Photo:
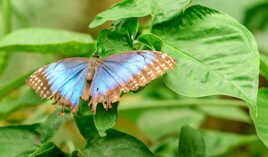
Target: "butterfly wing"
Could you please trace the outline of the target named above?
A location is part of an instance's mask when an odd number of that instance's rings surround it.
[[[85,85],[87,74],[89,70],[89,59],[85,58],[80,58],[70,58],[66,59],[53,63],[41,68],[37,71],[32,74],[27,80],[27,84],[31,87],[43,98],[51,98],[55,95],[56,102],[60,102],[61,104],[73,107],[78,106],[80,98],[83,94],[83,90]]]
[[[105,58],[101,60],[101,64],[97,67],[96,72],[91,85],[90,91],[91,99],[90,103],[94,104],[93,105],[92,109],[94,113],[98,103],[103,103],[105,108],[111,107],[111,103],[119,101],[121,92],[125,93],[131,91],[135,91],[140,87],[144,86],[150,82],[154,79],[164,74],[167,70],[171,70],[175,67],[176,63],[174,59],[166,54],[161,52],[151,51],[143,51],[139,51],[123,53],[116,54]]]

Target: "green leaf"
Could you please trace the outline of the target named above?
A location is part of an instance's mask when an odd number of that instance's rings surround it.
[[[53,142],[50,142],[46,143],[42,145],[41,146],[41,147],[31,154],[29,157],[53,157],[51,156],[56,157],[62,157],[66,156],[67,157],[67,154],[63,153]]]
[[[126,19],[120,20],[114,22],[112,28],[110,29],[105,29],[101,31],[98,37],[97,42],[97,51],[98,55],[102,57],[111,55],[116,53],[134,50],[134,41],[136,36],[138,32],[138,22],[137,18],[130,18]]]
[[[267,26],[268,28],[268,23],[267,19],[268,15],[268,2],[266,1],[258,1],[257,3],[253,5],[249,8],[247,9],[243,20],[243,24],[248,28],[253,31],[259,31],[265,29]]]
[[[149,15],[151,15],[153,19],[153,23],[159,23],[168,20],[177,15],[192,1],[189,0],[125,0],[121,2],[114,5],[110,8],[102,12],[96,16],[95,20],[91,23],[89,27],[93,28],[102,24],[106,21],[111,20],[118,20],[124,18],[137,17],[141,17]]]
[[[139,118],[137,124],[139,128],[151,138],[154,140],[156,140],[165,135],[171,133],[176,133],[179,129],[185,125],[189,125],[195,128],[199,127],[204,119],[204,115],[201,113],[193,111],[189,109],[157,109],[153,110],[149,110],[144,112]]]
[[[79,157],[78,153],[80,152],[77,151],[73,151],[71,155],[71,156],[68,157]]]
[[[216,131],[206,130],[202,130],[201,133],[204,139],[206,148],[206,155],[209,157],[223,156],[229,152],[237,148],[241,148],[241,146],[253,145],[252,144],[253,142],[257,142],[258,140],[256,136],[254,135],[241,135],[237,134],[220,132]],[[157,157],[166,157],[168,153],[172,155],[169,156],[174,156],[178,154],[178,148],[177,150],[178,144],[178,139],[170,136],[169,137],[162,140],[153,147],[154,152]],[[259,145],[256,146],[259,147]]]
[[[267,46],[268,38],[268,26],[265,30],[255,33],[255,35],[258,45],[260,51],[265,53],[268,54],[268,44]]]
[[[70,119],[70,115],[69,113],[64,115],[65,116],[59,116],[58,113],[61,110],[59,109],[55,111],[44,121],[44,122],[40,124],[40,126],[38,130],[40,134],[40,140],[43,144],[44,143],[50,140],[58,131],[65,122]]]
[[[151,13],[153,21],[153,24],[156,24],[169,20],[174,17],[178,15],[190,4],[192,0],[153,0],[152,13]]]
[[[126,34],[129,38],[130,42],[132,42],[135,38],[138,32],[138,19],[136,18],[126,18],[128,19],[123,19],[116,21],[114,21],[113,26],[113,30],[114,30],[123,34]]]
[[[112,129],[107,131],[107,136],[100,138],[97,139],[87,144],[87,145],[83,150],[83,154],[84,156],[101,157],[148,157],[153,157],[153,155],[147,147],[140,141],[136,139],[136,138],[121,132]]]
[[[0,156],[7,157],[20,157],[27,156],[31,153],[35,151],[40,143],[38,139],[38,135],[36,131],[35,132],[37,125],[24,125],[22,126],[16,126],[0,127]]]
[[[88,141],[94,140],[94,139],[99,137],[98,131],[95,126],[93,118],[93,113],[91,111],[90,107],[88,106],[88,102],[84,101],[82,101],[79,105],[79,110],[77,114],[74,117],[75,122],[80,132],[84,138]]]
[[[261,57],[260,60],[260,72],[268,81],[268,56],[267,56],[263,54],[259,57]]]
[[[97,44],[97,49],[98,55],[102,57],[111,55],[116,53],[123,52],[131,50],[133,50],[131,46],[128,42],[128,37],[125,35],[115,31],[107,30],[109,29],[105,29],[103,30],[102,30],[98,37]]]
[[[239,146],[245,145],[252,142],[257,140],[257,137],[254,135],[240,135],[236,134],[219,132],[213,131],[204,130],[203,132],[202,130],[202,134],[204,138],[206,147],[206,152],[207,156],[216,156],[224,154],[235,148]]]
[[[256,105],[256,99],[258,87],[259,61],[259,55],[254,37],[252,35],[248,30],[232,18],[215,10],[210,9],[202,6],[197,5],[189,8],[177,18],[165,23],[154,26],[152,31],[161,41],[163,43],[161,51],[165,52],[172,56],[177,62],[176,68],[172,71],[168,72],[164,80],[167,86],[178,94],[194,97],[198,97],[212,95],[227,95],[237,97],[242,99],[254,106]],[[155,43],[155,41],[151,41],[150,43]]]
[[[90,36],[86,34],[71,32],[63,30],[48,29],[42,28],[29,28],[27,29],[22,29],[11,33],[0,40],[0,50],[3,50],[7,52],[15,52],[20,51],[29,52],[52,53],[59,53],[70,56],[74,56],[89,55],[95,51],[95,44]]]
[[[163,43],[159,37],[153,34],[144,34],[140,36],[139,36],[138,40],[144,44],[149,48],[153,50],[160,51],[163,45]]]
[[[114,103],[112,108],[107,110],[104,109],[103,105],[98,105],[96,114],[93,119],[94,121],[94,123],[98,131],[100,136],[106,136],[106,130],[110,129],[111,128],[116,124],[117,118],[117,107],[118,103]]]
[[[268,107],[268,88],[261,88],[258,94],[258,101],[256,110],[252,108],[250,108],[251,117],[252,117],[254,122],[257,133],[258,136],[263,143],[268,147],[268,128],[267,130],[268,122],[268,113],[267,115]]]
[[[168,137],[170,138],[161,139],[161,142],[159,142],[153,145],[153,148],[151,148],[156,157],[177,157],[178,155],[178,139],[173,137]]]
[[[3,97],[8,95],[9,93],[25,84],[26,82],[25,80],[31,75],[33,71],[30,72],[22,76],[11,82],[10,82],[2,87],[0,89],[0,100]]]
[[[40,96],[39,96],[32,90],[28,90],[24,95],[17,99],[12,101],[4,101],[0,102],[0,119],[4,119],[5,117],[18,110],[24,108],[41,104],[45,102],[44,100],[41,100]]]
[[[247,8],[243,21],[243,24],[252,31],[253,31],[255,36],[257,40],[259,50],[267,53],[268,51],[267,40],[268,42],[268,19],[267,21],[268,15],[268,2],[266,1],[258,1],[251,6]]]
[[[252,122],[251,121],[248,114],[245,111],[238,107],[234,106],[199,106],[198,108],[206,114],[210,116],[216,117],[219,118],[227,119],[237,121],[248,123]]]
[[[206,155],[205,148],[205,142],[200,132],[188,126],[184,126],[181,130],[179,141],[179,157],[205,157]]]
[[[248,105],[244,102],[239,100],[221,99],[207,99],[201,98],[203,99],[192,98],[188,98],[186,99],[179,99],[159,100],[153,100],[133,101],[129,101],[122,99],[122,101],[120,101],[119,110],[121,111],[125,110],[142,109],[162,108],[169,108],[191,106],[201,106],[205,105],[210,106],[238,106],[245,107]]]

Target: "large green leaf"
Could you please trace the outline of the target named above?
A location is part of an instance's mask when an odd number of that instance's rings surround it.
[[[155,110],[149,110],[144,112],[139,118],[137,124],[139,128],[151,138],[154,140],[156,140],[165,135],[171,133],[177,132],[182,127],[185,125],[189,125],[195,128],[199,127],[202,122],[205,116],[201,113],[193,111],[189,109],[157,109]]]
[[[243,24],[251,30],[255,31],[259,31],[265,29],[267,26],[268,28],[268,23],[267,19],[268,15],[268,1],[259,1],[257,2],[246,10],[245,16],[243,20]]]
[[[261,55],[260,66],[260,72],[268,81],[268,56],[263,54]]]
[[[151,148],[156,157],[178,157],[178,138],[170,137],[168,138],[162,139],[161,142],[159,142],[153,145],[153,147]]]
[[[28,90],[24,95],[17,99],[12,101],[6,100],[0,102],[0,119],[3,119],[10,114],[20,109],[32,106],[38,105],[45,102],[44,100],[41,100],[40,96],[39,96],[32,90]]]
[[[20,51],[30,52],[53,53],[59,53],[70,56],[75,56],[88,55],[95,51],[95,44],[90,36],[86,34],[71,32],[63,30],[48,29],[42,28],[30,28],[26,29],[22,29],[11,33],[2,39],[0,41],[0,50],[3,50],[7,52],[15,52]]]
[[[135,49],[134,48],[133,42],[136,36],[138,29],[138,22],[137,18],[128,18],[130,19],[119,20],[114,22],[113,27],[114,28],[109,29],[105,29],[101,31],[98,37],[97,42],[97,51],[98,55],[102,57],[111,55],[115,53],[123,52],[131,50]]]
[[[206,130],[201,132],[203,135],[205,142],[206,148],[206,152],[207,156],[216,156],[221,155],[239,146],[245,145],[249,143],[257,140],[257,137],[254,135],[242,135],[227,133],[212,131],[211,131]]]
[[[30,72],[20,77],[13,81],[12,81],[0,88],[0,99],[5,96],[9,94],[12,91],[20,87],[26,83],[26,81],[25,80],[31,75],[33,71]]]
[[[141,17],[149,15],[151,15],[153,19],[153,23],[159,23],[168,20],[177,15],[192,1],[190,0],[125,0],[121,2],[114,5],[110,8],[102,12],[96,16],[95,20],[91,23],[89,27],[93,28],[102,24],[106,21],[111,20],[118,20],[123,18],[136,17]]]
[[[91,111],[90,107],[88,106],[88,102],[84,101],[82,101],[79,105],[79,110],[77,114],[75,114],[74,119],[79,130],[83,137],[88,141],[94,140],[94,139],[99,137],[98,131],[95,126],[93,118],[93,113]]]
[[[256,101],[258,86],[259,62],[259,55],[254,37],[252,35],[247,29],[232,18],[215,10],[197,5],[189,8],[182,14],[178,17],[168,22],[154,26],[152,31],[162,43],[161,51],[165,52],[172,56],[177,62],[175,70],[168,72],[165,78],[165,82],[170,89],[182,95],[194,97],[223,94],[240,98],[244,100],[253,106],[256,106]],[[154,41],[148,41],[147,39],[157,39],[155,38],[149,38],[147,33],[145,40],[142,35],[139,40],[142,41],[147,40],[145,44],[149,46],[147,43],[157,43]]]
[[[237,121],[248,123],[252,122],[251,121],[249,116],[243,109],[236,106],[199,106],[198,108],[206,114],[210,116],[216,117],[219,118],[227,119]]]
[[[97,47],[98,55],[102,57],[111,55],[115,53],[123,52],[131,50],[133,50],[133,49],[128,41],[128,36],[127,36],[116,31],[108,30],[109,29],[105,29],[103,30],[102,30],[98,37],[97,43]]]
[[[115,21],[114,21],[112,25],[113,27],[112,29],[123,34],[126,34],[129,38],[129,40],[133,40],[134,40],[138,32],[138,18],[126,18],[128,19],[123,19]],[[131,42],[133,41],[130,41]]]
[[[116,124],[117,118],[117,103],[115,103],[111,109],[105,110],[102,104],[97,107],[97,111],[95,116],[94,114],[94,122],[96,127],[98,131],[100,136],[105,136],[106,134],[106,130],[110,129],[111,128]]]
[[[220,132],[216,131],[206,130],[202,130],[201,133],[204,139],[206,148],[206,153],[207,157],[217,157],[227,153],[237,148],[241,148],[241,146],[252,145],[253,142],[258,142],[257,136],[253,135],[241,135],[237,134]],[[153,149],[156,155],[160,157],[166,157],[167,155],[168,154],[172,154],[174,157],[174,154],[178,154],[178,150],[177,148],[178,143],[178,139],[174,137],[169,136],[168,138],[163,139],[153,147]],[[256,145],[257,148],[260,145]]]
[[[121,132],[114,130],[108,130],[107,132],[107,136],[103,137],[104,138],[99,138],[87,144],[86,148],[83,149],[83,154],[84,156],[95,157],[145,157],[153,157],[153,155],[145,145],[140,141],[136,139],[136,138]]]
[[[38,130],[40,134],[40,140],[43,144],[44,143],[50,140],[58,131],[67,120],[70,119],[70,114],[68,113],[63,116],[59,116],[58,114],[60,110],[61,109],[59,109],[55,111],[42,123],[41,123],[39,128],[38,129]]]
[[[29,157],[53,157],[51,156],[56,157],[67,157],[67,154],[63,153],[53,142],[50,142],[46,143],[42,145],[41,145],[39,149],[35,150],[36,151],[32,153]]]
[[[267,115],[268,109],[268,88],[264,88],[260,90],[258,94],[258,101],[256,110],[252,108],[250,110],[251,115],[254,121],[255,126],[257,133],[258,136],[264,144],[268,147],[268,113]]]
[[[240,22],[242,22],[244,17],[245,17],[245,10],[249,8],[252,4],[256,3],[256,1],[254,0],[235,0],[237,1],[229,0],[220,1],[210,0],[194,0],[193,2],[196,4],[198,4],[206,6],[210,8],[213,8],[217,10],[222,11],[233,17],[239,21]],[[237,7],[238,6],[240,7]]]
[[[34,152],[40,143],[38,139],[38,135],[36,131],[35,130],[37,126],[38,125],[27,125],[23,126],[16,126],[0,127],[0,156],[7,157],[22,157],[27,156],[33,152]]]
[[[267,21],[268,15],[268,1],[257,1],[256,3],[248,8],[247,9],[245,13],[245,16],[243,20],[243,24],[247,27],[252,31],[253,31],[255,36],[257,40],[258,46],[260,51],[264,51],[266,53],[268,52],[268,48],[267,44],[268,38],[268,19]]]
[[[239,100],[221,99],[206,99],[189,98],[185,99],[179,99],[159,100],[145,100],[141,99],[140,101],[128,101],[128,99],[123,99],[120,101],[119,110],[123,111],[124,110],[143,109],[162,108],[169,108],[191,106],[237,106],[245,107],[248,105],[244,102]]]
[[[181,130],[179,141],[179,157],[205,157],[206,155],[205,148],[205,142],[203,137],[201,133],[198,131],[188,126],[184,126]]]

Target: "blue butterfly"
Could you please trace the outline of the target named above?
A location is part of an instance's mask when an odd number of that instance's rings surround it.
[[[144,86],[156,78],[164,74],[167,70],[171,70],[176,66],[176,61],[171,57],[164,53],[155,51],[143,50],[138,51],[128,52],[115,54],[101,59],[96,56],[92,59],[77,57],[64,59],[54,63],[44,66],[32,74],[27,80],[27,84],[31,87],[43,98],[55,98],[55,103],[59,103],[63,105],[63,107],[67,106],[76,111],[80,100],[90,100],[88,105],[92,105],[92,112],[96,113],[97,104],[102,103],[105,109],[111,108],[113,103],[119,101],[121,93],[125,93],[136,90],[140,87]]]

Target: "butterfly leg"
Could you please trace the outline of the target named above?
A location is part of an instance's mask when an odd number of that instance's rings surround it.
[[[65,105],[61,105],[62,108],[61,111],[59,111],[58,115],[60,116],[64,116],[64,111]]]
[[[92,105],[92,111],[94,115],[96,114],[97,104],[97,102],[93,102]]]
[[[56,104],[60,101],[61,97],[59,93],[57,92],[55,95],[55,102],[54,100],[53,104]]]

